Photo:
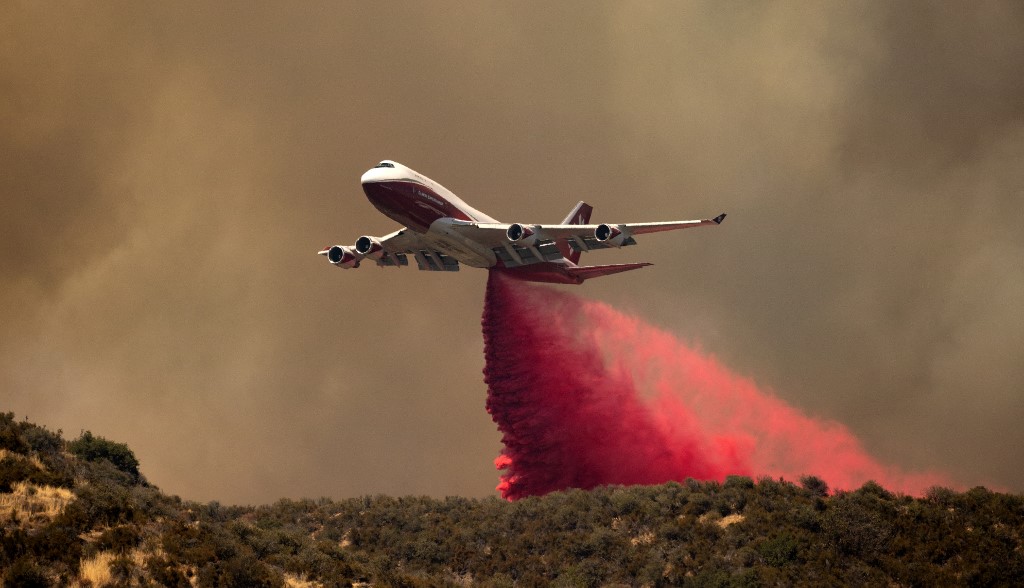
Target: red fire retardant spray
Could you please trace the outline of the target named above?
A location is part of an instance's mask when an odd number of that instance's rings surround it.
[[[489,277],[482,323],[485,348],[485,380],[488,386],[487,408],[502,435],[503,450],[494,463],[502,472],[497,490],[508,500],[570,488],[587,489],[606,484],[655,484],[686,479],[723,480],[727,475],[766,476],[796,481],[803,475],[818,475],[834,489],[855,489],[870,479],[893,491],[919,495],[932,485],[948,485],[940,474],[906,474],[872,459],[849,430],[839,423],[812,418],[758,388],[751,380],[733,374],[713,358],[689,348],[672,335],[601,303],[586,300],[567,293],[518,281],[492,271]]]

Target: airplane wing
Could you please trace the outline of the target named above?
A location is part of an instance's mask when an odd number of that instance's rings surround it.
[[[379,266],[401,267],[409,265],[408,256],[412,255],[416,262],[418,269],[425,271],[459,271],[459,264],[456,259],[438,250],[426,242],[420,234],[403,227],[399,230],[379,238],[360,238],[354,248],[336,246],[326,248],[318,253],[328,256],[333,262],[343,258],[338,255],[351,255],[355,257],[351,264],[342,263],[340,267],[358,267],[360,260],[371,259]],[[343,249],[337,254],[332,254],[331,250],[337,248]],[[368,240],[364,243],[360,243],[364,239]]]
[[[420,234],[407,228],[403,228],[379,239],[384,253],[377,261],[380,266],[399,266],[408,265],[408,255],[412,255],[416,262],[418,269],[422,271],[459,271],[459,262],[454,258],[438,250],[424,240]]]
[[[566,241],[574,250],[583,251],[613,247],[617,248],[636,244],[634,235],[721,224],[726,215],[723,213],[713,219],[641,223],[609,224],[575,224],[533,225],[494,223],[478,223],[467,221],[454,221],[451,227],[453,231],[490,247],[507,266],[515,266],[554,260],[562,257],[557,245],[557,241]]]
[[[722,214],[712,219],[640,223],[609,224],[565,225],[536,225],[540,232],[553,239],[580,237],[593,237],[597,231],[603,227],[617,229],[623,233],[629,233],[629,235],[650,233],[704,226],[721,224],[726,215]]]
[[[531,225],[475,222],[449,219],[446,230],[467,240],[471,240],[492,250],[496,258],[509,268],[565,259],[566,253],[579,252],[612,247],[616,248],[637,244],[632,235],[720,224],[726,215],[722,214],[712,219],[645,223],[609,224],[573,224]],[[409,265],[408,255],[412,255],[419,269],[425,271],[459,271],[460,265],[457,259],[439,249],[430,239],[405,227],[382,237],[363,236],[359,238],[354,246],[335,245],[319,251],[338,267],[345,268],[358,267],[363,260],[370,259],[380,266],[400,267]],[[633,269],[619,266],[600,266],[600,275]]]

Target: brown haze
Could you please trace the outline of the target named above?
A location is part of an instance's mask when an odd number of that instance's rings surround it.
[[[1024,147],[1024,9],[1020,3],[558,3],[298,3],[87,3],[5,2],[0,9],[0,408],[76,436],[82,428],[131,444],[151,482],[187,498],[235,502],[372,493],[492,494],[498,435],[484,408],[480,316],[486,272],[435,275],[408,269],[338,271],[313,253],[320,247],[394,229],[360,193],[359,174],[382,158],[394,158],[432,177],[491,215],[510,221],[555,222],[580,198],[596,206],[596,220],[647,221],[731,213],[721,228],[649,237],[630,251],[593,253],[592,263],[653,260],[655,268],[594,281],[572,291],[630,310],[680,335],[809,413],[849,425],[880,460],[908,469],[943,469],[961,483],[1024,491]]]

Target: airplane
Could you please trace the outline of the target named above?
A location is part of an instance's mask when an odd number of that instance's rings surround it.
[[[361,176],[361,185],[368,199],[380,212],[403,225],[401,229],[381,237],[360,236],[353,246],[332,245],[320,251],[334,266],[345,269],[357,268],[365,258],[383,267],[409,266],[408,256],[413,256],[420,271],[458,271],[461,264],[498,271],[520,280],[565,284],[580,284],[589,279],[653,265],[645,262],[594,266],[578,265],[581,253],[598,249],[635,245],[634,235],[721,224],[726,213],[710,219],[663,222],[610,224],[589,224],[593,207],[581,200],[559,224],[505,224],[471,207],[446,188],[406,166],[391,160],[383,160]]]

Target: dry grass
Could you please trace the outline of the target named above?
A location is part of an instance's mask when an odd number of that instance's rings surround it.
[[[129,559],[134,563],[136,567],[141,569],[144,568],[147,557],[151,556],[154,552],[138,548],[131,551],[128,555]]]
[[[89,559],[81,559],[78,581],[72,581],[71,586],[75,588],[99,588],[113,583],[113,574],[111,570],[111,563],[120,556],[112,552],[104,551]],[[140,549],[134,549],[126,555],[138,571],[144,569],[146,557],[150,553]]]
[[[7,514],[13,510],[16,516],[28,526],[32,526],[38,523],[47,523],[51,521],[69,504],[76,498],[70,489],[41,485],[37,485],[25,482],[18,482],[13,485],[12,492],[0,494],[0,512]]]
[[[284,576],[285,585],[291,588],[322,588],[323,584],[316,582],[304,579],[299,576],[287,573],[285,573]]]
[[[631,546],[646,545],[650,545],[654,543],[656,537],[654,533],[649,531],[645,531],[630,539]]]
[[[716,523],[723,529],[733,524],[741,522],[745,519],[744,515],[736,513],[737,514],[731,514],[722,518]]]
[[[698,517],[698,522],[704,524],[709,524],[713,523],[724,529],[729,526],[743,521],[745,517],[741,514],[736,513],[723,517],[717,511],[711,511]]]
[[[86,586],[99,587],[112,583],[113,577],[109,566],[115,557],[113,553],[107,552],[101,552],[91,559],[81,561],[79,576],[80,586]]]
[[[697,518],[697,522],[702,524],[717,523],[721,518],[721,514],[714,510],[705,513],[701,515]]]
[[[46,471],[46,467],[37,456],[27,456],[17,453],[12,452],[6,449],[0,449],[0,461],[10,458],[21,461],[26,460],[28,461],[41,470]]]

